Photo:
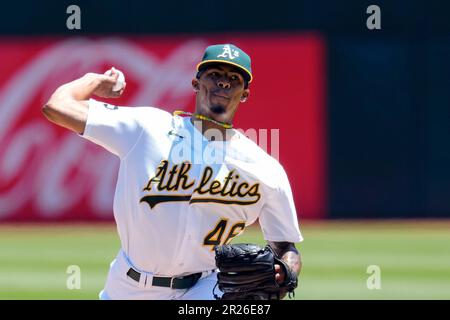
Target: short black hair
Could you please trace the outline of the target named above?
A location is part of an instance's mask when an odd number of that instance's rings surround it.
[[[221,65],[221,63],[207,63],[209,64],[204,64],[200,66],[199,70],[196,75],[196,78],[199,79],[203,73],[207,70]],[[250,77],[247,73],[236,67],[233,69],[235,69],[234,72],[240,73],[244,80],[244,89],[247,89],[249,85]]]

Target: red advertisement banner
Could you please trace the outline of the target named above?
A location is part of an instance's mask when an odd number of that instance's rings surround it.
[[[159,107],[168,111],[180,110],[193,111],[194,99],[191,83],[195,70],[206,46],[217,43],[234,43],[251,55],[254,80],[250,87],[251,92],[249,100],[240,106],[236,114],[234,126],[250,134],[257,132],[258,144],[267,147],[268,152],[278,158],[288,174],[300,218],[321,218],[326,216],[327,191],[326,172],[325,51],[325,43],[318,34],[269,34],[202,37],[126,37],[34,38],[0,39],[0,158],[0,221],[112,220],[112,206],[119,161],[116,157],[99,147],[66,130],[49,123],[41,114],[41,108],[57,87],[90,72],[102,73],[112,66],[124,71],[128,87],[120,99],[107,101],[118,105]]]

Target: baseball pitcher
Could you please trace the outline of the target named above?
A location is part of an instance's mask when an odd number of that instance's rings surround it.
[[[232,122],[239,105],[249,98],[252,75],[250,57],[239,48],[230,43],[207,47],[191,83],[195,96],[195,113],[179,111],[172,114],[154,107],[120,107],[94,100],[93,96],[104,98],[121,97],[126,85],[118,85],[119,71],[112,69],[104,74],[89,73],[78,79],[63,85],[54,92],[42,110],[48,120],[68,129],[97,144],[119,157],[120,162],[113,209],[121,244],[121,248],[111,265],[105,286],[100,295],[102,299],[280,299],[295,289],[301,266],[300,254],[293,243],[302,241],[289,181],[282,166],[253,142],[233,127]],[[231,240],[258,219],[267,244],[264,248],[249,244],[230,245]]]

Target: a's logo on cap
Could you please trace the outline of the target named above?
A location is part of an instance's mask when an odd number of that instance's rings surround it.
[[[216,57],[220,57],[227,58],[227,57],[232,60],[233,59],[237,57],[239,57],[239,51],[234,49],[231,49],[230,45],[224,45],[223,50],[223,52]]]

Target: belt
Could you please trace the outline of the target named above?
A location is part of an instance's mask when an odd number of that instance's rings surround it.
[[[195,285],[202,275],[201,271],[200,273],[196,273],[185,276],[179,277],[158,277],[154,276],[152,282],[152,286],[168,287],[174,289],[186,289],[190,288]],[[127,273],[129,277],[137,282],[141,281],[140,280],[141,274],[137,271],[132,268],[130,268]]]

